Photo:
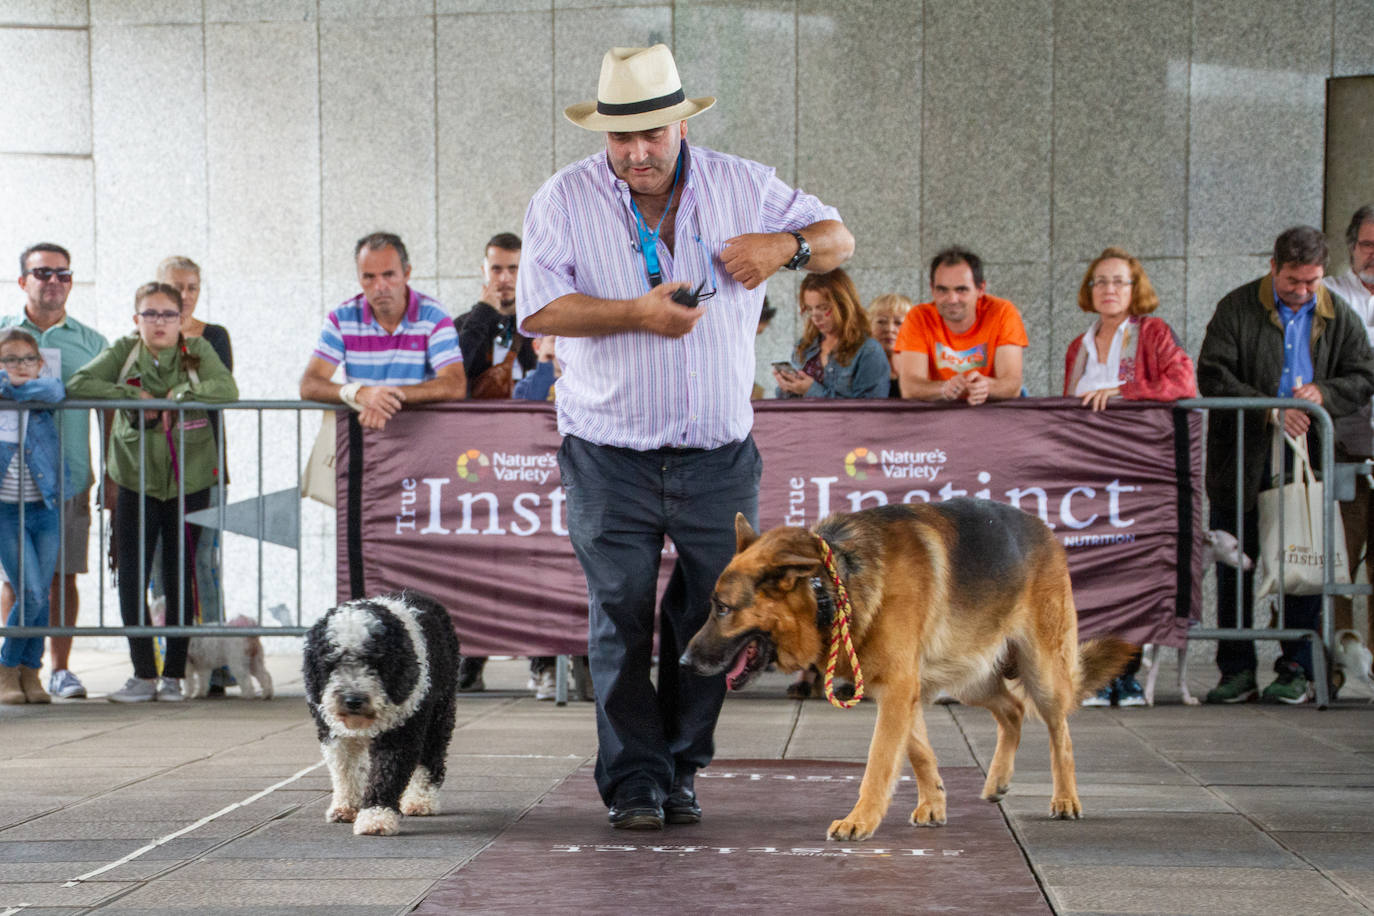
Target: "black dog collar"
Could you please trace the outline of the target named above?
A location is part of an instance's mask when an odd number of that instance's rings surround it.
[[[834,600],[825,586],[824,580],[818,576],[814,576],[809,579],[817,605],[817,626],[823,633],[828,631],[833,627],[836,611]]]

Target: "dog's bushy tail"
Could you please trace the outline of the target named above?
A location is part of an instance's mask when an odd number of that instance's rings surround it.
[[[1124,670],[1125,666],[1137,651],[1137,647],[1118,638],[1109,636],[1087,640],[1079,645],[1080,673],[1077,698],[1078,703],[1098,691]]]

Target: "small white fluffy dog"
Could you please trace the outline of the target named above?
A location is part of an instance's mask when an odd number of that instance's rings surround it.
[[[237,682],[244,699],[254,699],[258,694],[252,682],[256,679],[261,688],[262,699],[271,700],[274,694],[273,680],[264,663],[263,650],[260,639],[256,636],[237,637],[233,636],[201,637],[192,637],[189,645],[186,671],[188,696],[201,699],[207,695],[211,673],[226,665]],[[230,627],[254,627],[257,622],[246,616],[240,615],[228,623]]]
[[[1374,703],[1374,680],[1371,676],[1371,667],[1374,667],[1374,653],[1364,645],[1358,633],[1353,630],[1344,629],[1337,632],[1335,648],[1332,655],[1334,665],[1344,676],[1341,692],[1345,697],[1360,696],[1366,697],[1370,703]]]

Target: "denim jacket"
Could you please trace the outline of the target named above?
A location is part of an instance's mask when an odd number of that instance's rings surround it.
[[[24,439],[24,461],[29,473],[38,487],[44,505],[49,508],[55,507],[59,495],[59,469],[67,475],[63,491],[68,497],[74,493],[68,469],[62,463],[57,429],[52,410],[30,410],[27,415],[29,419]],[[64,386],[58,378],[38,378],[17,386],[12,384],[6,371],[0,369],[0,400],[59,402],[65,397]],[[18,452],[18,443],[0,442],[0,480],[9,472],[10,466]]]
[[[833,356],[824,364],[824,382],[814,382],[802,397],[835,398],[886,398],[889,394],[890,362],[878,341],[870,337],[865,340],[847,366],[841,366]],[[819,339],[798,358],[798,365],[803,366],[820,351]],[[797,397],[777,388],[776,396],[782,398]]]

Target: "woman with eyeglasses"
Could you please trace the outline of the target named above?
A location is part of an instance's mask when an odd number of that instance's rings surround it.
[[[146,624],[144,589],[155,548],[162,546],[161,576],[168,594],[164,625],[178,625],[184,605],[188,623],[195,608],[192,571],[199,528],[185,523],[179,511],[179,493],[184,493],[184,511],[190,513],[210,506],[210,492],[220,474],[217,449],[206,410],[117,410],[107,450],[107,471],[118,487],[113,526],[121,614],[126,626]],[[238,392],[231,374],[207,340],[182,333],[183,301],[176,287],[157,282],[142,285],[135,293],[135,334],[119,339],[68,380],[68,396],[133,401],[152,399],[222,403],[237,400]],[[185,671],[188,637],[168,637],[162,672],[158,675],[151,638],[129,637],[134,676],[108,699],[115,702],[176,701],[183,699],[180,683]],[[139,538],[140,520],[144,524],[142,547]]]
[[[775,365],[773,371],[778,397],[849,398],[886,398],[889,393],[890,365],[881,345],[871,336],[868,316],[862,307],[853,281],[842,268],[823,274],[807,274],[800,284],[800,312],[806,321],[791,366]]]
[[[1098,316],[1085,333],[1071,342],[1066,353],[1064,395],[1081,398],[1082,405],[1101,412],[1112,398],[1167,401],[1198,395],[1193,364],[1172,328],[1161,318],[1150,316],[1160,302],[1140,262],[1122,249],[1109,246],[1088,266],[1077,297],[1080,309]],[[1121,674],[1095,694],[1082,701],[1084,706],[1138,707],[1146,705],[1145,693],[1136,676],[1141,664],[1139,650]]]
[[[1175,332],[1163,319],[1150,316],[1160,302],[1140,262],[1121,248],[1108,247],[1090,265],[1080,286],[1077,302],[1081,310],[1098,316],[1085,333],[1071,342],[1066,353],[1064,395],[1081,398],[1083,406],[1101,412],[1111,398],[1169,401],[1198,395],[1193,364]]]

